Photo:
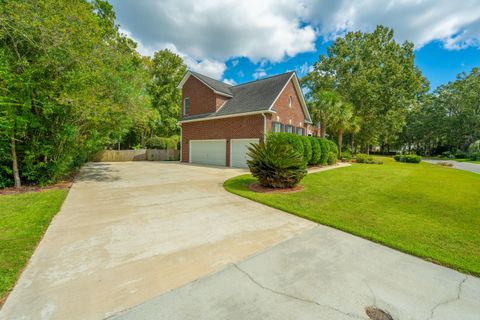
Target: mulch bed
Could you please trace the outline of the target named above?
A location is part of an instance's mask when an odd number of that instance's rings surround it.
[[[73,177],[72,179],[58,182],[58,183],[53,184],[46,186],[31,186],[33,185],[27,186],[23,186],[20,188],[9,187],[9,188],[0,189],[0,196],[3,195],[7,195],[24,193],[31,192],[40,192],[53,189],[69,189],[71,186],[73,182]]]
[[[258,182],[255,182],[251,184],[250,183],[249,187],[251,191],[262,193],[292,193],[299,192],[303,190],[304,190],[304,186],[298,185],[292,188],[270,188],[261,186]]]

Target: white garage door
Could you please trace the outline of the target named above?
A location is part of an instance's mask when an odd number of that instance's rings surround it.
[[[226,166],[226,140],[190,140],[190,162],[200,164],[209,164],[213,165]]]
[[[248,157],[247,156],[247,152],[249,147],[251,143],[259,143],[259,139],[233,139],[230,141],[231,145],[231,167],[239,167],[244,168],[248,167],[247,162]]]

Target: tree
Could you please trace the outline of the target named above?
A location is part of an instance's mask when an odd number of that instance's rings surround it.
[[[152,80],[149,86],[149,92],[152,98],[152,107],[157,110],[161,118],[157,134],[163,136],[170,136],[179,133],[179,128],[177,124],[181,114],[181,92],[177,87],[178,83],[180,82],[186,71],[186,66],[180,56],[166,49],[155,52],[150,65],[150,69]]]
[[[343,131],[351,129],[350,128],[354,122],[353,118],[354,118],[352,110],[352,104],[343,102],[338,104],[338,106],[333,112],[332,119],[331,128],[336,130],[337,132],[338,154],[338,158],[342,160]]]
[[[334,89],[342,96],[353,105],[353,114],[361,120],[360,129],[355,139],[365,146],[377,143],[381,144],[393,142],[402,130],[409,108],[417,104],[418,98],[428,91],[428,83],[414,63],[413,43],[405,42],[400,45],[394,39],[393,30],[379,25],[373,33],[349,32],[343,37],[337,38],[333,45],[329,47],[327,55],[321,55],[319,60],[315,63],[313,71],[308,75],[308,79],[304,82],[309,90]]]
[[[0,9],[0,148],[2,152],[0,159],[0,186],[20,185],[20,179],[27,183],[50,183],[68,174],[86,160],[90,154],[108,144],[117,137],[125,134],[141,114],[149,107],[145,84],[146,70],[141,58],[135,50],[136,43],[118,33],[118,27],[114,24],[115,15],[109,3],[102,0],[52,1],[25,1],[3,0]],[[9,149],[8,156],[3,153]]]

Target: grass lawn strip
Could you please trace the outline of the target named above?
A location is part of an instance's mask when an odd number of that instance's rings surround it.
[[[49,225],[50,221],[59,210],[67,194],[67,189],[52,189],[44,191],[14,194],[0,196],[0,305],[2,304],[8,292],[14,285],[20,273],[23,269]]]
[[[392,158],[382,158],[384,165],[355,164],[351,166],[307,175],[301,183],[306,189],[301,192],[288,194],[262,194],[251,191],[247,186],[256,180],[251,175],[244,175],[227,180],[224,185],[228,191],[275,208],[381,243],[388,246],[461,271],[480,276],[480,176],[477,174],[424,163],[419,164],[397,163]]]

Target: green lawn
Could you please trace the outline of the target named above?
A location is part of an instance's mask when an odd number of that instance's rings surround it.
[[[0,196],[0,306],[8,291],[13,287],[17,278],[29,259],[48,226],[52,218],[59,210],[67,194],[67,190],[63,189],[52,189],[46,191]]]
[[[398,163],[389,158],[382,158],[384,165],[353,164],[352,166],[307,175],[301,183],[306,188],[302,192],[286,194],[263,194],[250,191],[247,186],[256,180],[249,175],[242,175],[226,181],[224,185],[228,191],[311,220],[340,229],[403,251],[471,274],[480,275],[480,175],[459,170],[424,163],[418,164]]]

